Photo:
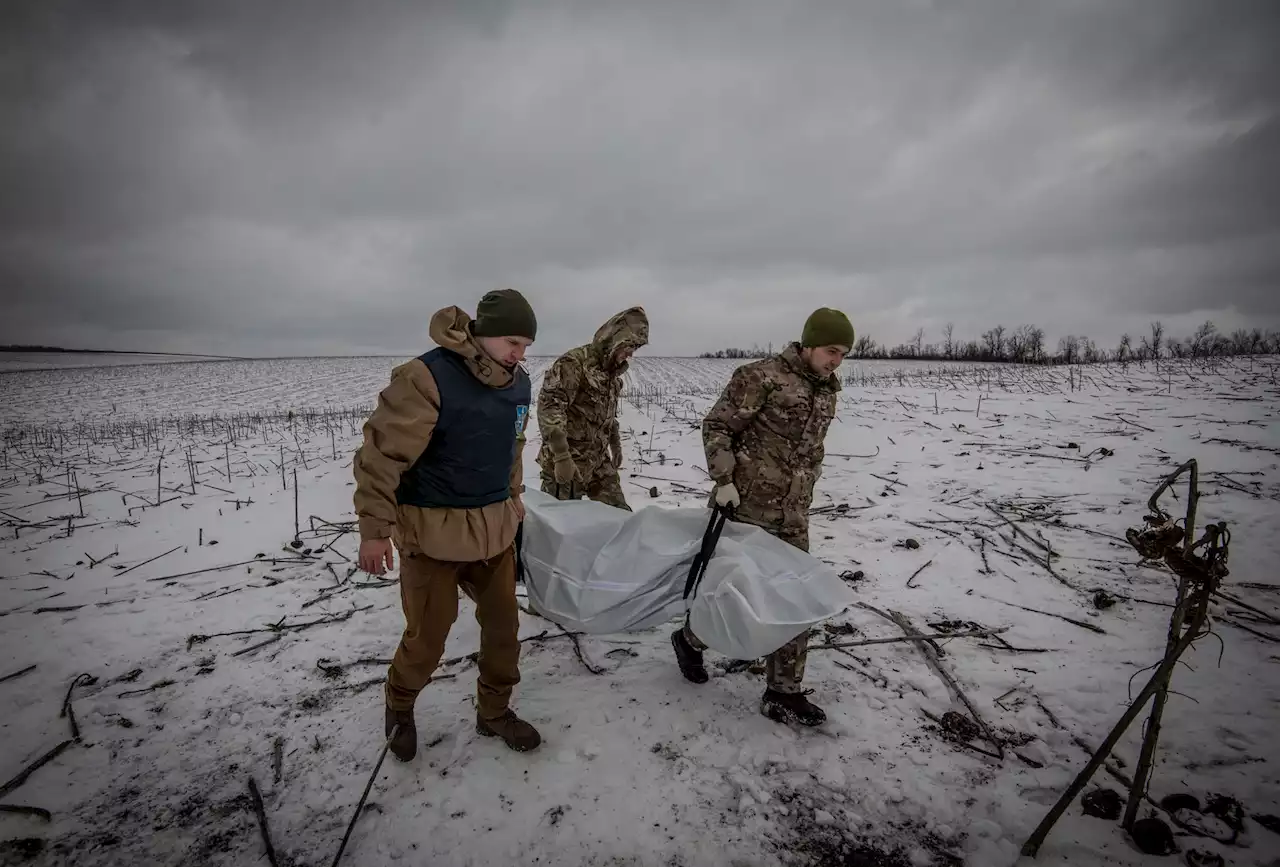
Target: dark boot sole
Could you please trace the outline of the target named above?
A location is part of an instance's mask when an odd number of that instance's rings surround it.
[[[826,718],[814,719],[806,719],[789,710],[776,704],[768,703],[762,703],[761,711],[768,719],[780,723],[794,723],[808,727],[817,727],[822,725],[826,722]]]
[[[681,653],[678,638],[679,632],[671,634],[671,643],[676,654],[677,662],[681,672],[685,679],[694,684],[703,684],[709,681],[709,676],[705,668],[695,669],[688,669],[681,661]]]

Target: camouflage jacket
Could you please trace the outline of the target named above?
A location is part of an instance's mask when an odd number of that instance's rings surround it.
[[[638,348],[648,343],[648,319],[642,307],[633,307],[612,317],[597,330],[591,343],[570,350],[558,358],[545,373],[536,406],[536,414],[542,440],[537,461],[545,473],[549,473],[557,455],[569,452],[583,477],[609,463],[608,447],[619,438],[617,415],[619,398],[628,363],[611,366],[610,362],[616,350],[628,346]]]
[[[812,373],[801,358],[799,345],[793,343],[776,356],[737,367],[721,396],[703,421],[703,442],[710,476],[717,485],[733,482],[743,503],[738,510],[741,515],[769,525],[807,526],[808,511],[825,454],[824,441],[835,412],[840,384],[835,374],[823,379]]]

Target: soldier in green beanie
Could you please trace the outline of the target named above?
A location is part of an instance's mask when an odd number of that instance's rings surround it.
[[[808,552],[808,514],[815,484],[821,473],[825,436],[834,415],[841,386],[835,372],[853,346],[855,334],[847,315],[830,308],[820,308],[807,317],[799,342],[790,343],[779,355],[740,366],[703,422],[703,438],[708,470],[714,485],[711,502],[730,511],[735,520],[760,526],[780,539]],[[802,686],[808,638],[807,631],[769,655],[766,662],[767,684],[760,710],[772,720],[814,726],[825,722],[825,713],[804,696]],[[686,624],[671,635],[682,675],[695,684],[709,680],[702,658],[705,646]]]
[[[499,289],[486,293],[478,303],[476,314],[471,327],[472,334],[477,337],[502,337],[513,336],[526,338],[530,342],[536,339],[537,321],[532,307],[522,294],[513,289]]]

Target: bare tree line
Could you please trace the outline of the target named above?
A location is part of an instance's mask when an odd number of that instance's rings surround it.
[[[1011,330],[999,324],[983,333],[979,339],[966,341],[954,339],[954,324],[948,323],[941,331],[941,343],[925,343],[925,330],[919,327],[910,341],[892,347],[880,344],[867,334],[858,336],[849,357],[864,359],[914,359],[936,361],[948,360],[1032,364],[1090,364],[1110,361],[1139,362],[1164,358],[1201,358],[1280,354],[1280,330],[1238,329],[1228,335],[1219,332],[1213,321],[1206,321],[1189,337],[1178,338],[1166,335],[1164,324],[1156,320],[1150,324],[1148,333],[1134,337],[1126,332],[1114,348],[1100,347],[1088,336],[1069,334],[1060,338],[1055,352],[1048,348],[1044,329],[1027,323]],[[700,354],[706,358],[756,358],[769,356],[773,352],[754,345],[751,350],[727,349]]]
[[[774,354],[772,342],[764,348],[754,344],[750,349],[732,348],[723,349],[712,352],[702,352],[698,357],[705,358],[749,359],[770,357]]]

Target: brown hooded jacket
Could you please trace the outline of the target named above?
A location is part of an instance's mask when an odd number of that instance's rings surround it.
[[[440,413],[440,393],[429,368],[417,357],[394,368],[388,386],[379,395],[378,404],[363,427],[364,440],[352,464],[357,487],[353,497],[361,539],[393,538],[403,553],[419,552],[436,559],[454,562],[471,562],[496,556],[513,543],[519,521],[517,510],[511,498],[479,508],[427,508],[399,505],[395,496],[402,474],[425,452]],[[464,357],[467,368],[479,381],[496,388],[508,386],[513,374],[487,356],[470,333],[471,317],[455,305],[438,311],[430,320],[429,335],[440,346]],[[510,482],[513,495],[522,494],[524,429],[519,432]]]

